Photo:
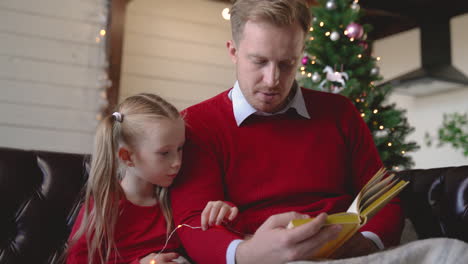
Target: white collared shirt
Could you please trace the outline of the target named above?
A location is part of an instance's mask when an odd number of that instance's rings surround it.
[[[294,84],[297,88],[294,96],[288,104],[281,110],[277,112],[273,113],[267,113],[256,110],[255,108],[248,103],[241,90],[238,81],[236,81],[233,88],[228,95],[232,102],[234,115],[237,125],[240,126],[244,120],[253,114],[264,115],[271,115],[280,114],[286,112],[288,109],[293,108],[297,111],[298,114],[310,120],[310,116],[307,110],[301,89],[300,89],[295,82]]]

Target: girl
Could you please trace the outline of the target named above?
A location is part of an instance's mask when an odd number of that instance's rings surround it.
[[[178,237],[172,237],[166,245],[166,239],[173,228],[167,188],[171,185],[181,166],[182,150],[185,139],[185,130],[184,123],[176,108],[160,97],[152,94],[140,94],[128,98],[119,105],[118,112],[104,118],[98,127],[95,139],[95,144],[89,177],[86,189],[85,200],[70,236],[70,246],[67,256],[67,263],[138,263],[145,264],[156,263],[160,264],[182,262],[177,252],[181,247]],[[237,215],[237,209],[219,201],[209,203],[204,211],[206,216],[202,221],[203,228],[219,223],[226,218],[231,220]],[[165,247],[169,253],[155,254]]]

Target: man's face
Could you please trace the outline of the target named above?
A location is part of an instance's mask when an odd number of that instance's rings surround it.
[[[252,106],[259,111],[271,113],[281,110],[285,105],[293,83],[294,81],[298,63],[302,54],[304,45],[304,33],[298,23],[287,26],[279,27],[263,21],[248,21],[245,25],[241,39],[236,43],[230,40],[227,45],[232,60],[236,65],[237,77],[243,95]]]

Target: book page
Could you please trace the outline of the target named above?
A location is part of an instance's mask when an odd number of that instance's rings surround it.
[[[390,182],[388,181],[382,181],[383,184],[372,190],[372,192],[368,192],[373,196],[368,197],[365,201],[361,203],[360,211],[362,211],[370,204],[380,197],[386,192],[399,182],[399,180],[395,180]]]
[[[390,181],[392,181],[395,175],[393,174],[390,175],[379,182],[375,182],[375,184],[369,186],[369,188],[363,193],[362,202],[361,204],[367,201],[369,198],[370,197],[374,195],[387,185]]]
[[[367,208],[362,211],[361,215],[364,217],[370,218],[378,211],[384,206],[400,192],[409,182],[407,181],[401,180],[389,190],[376,200],[370,204]]]

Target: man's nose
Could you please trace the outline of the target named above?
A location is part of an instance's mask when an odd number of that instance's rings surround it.
[[[277,86],[279,82],[280,72],[278,65],[271,63],[266,67],[264,75],[264,80],[265,84],[269,87],[273,87]]]

